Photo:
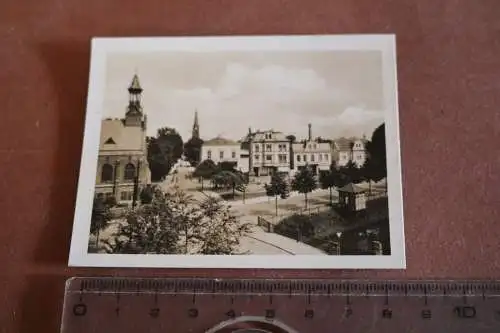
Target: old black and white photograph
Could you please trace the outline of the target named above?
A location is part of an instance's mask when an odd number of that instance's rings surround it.
[[[126,38],[98,38],[93,40],[84,140],[70,256],[71,266],[279,268],[405,268],[405,259],[396,70],[396,48],[394,35],[326,35],[312,36]]]

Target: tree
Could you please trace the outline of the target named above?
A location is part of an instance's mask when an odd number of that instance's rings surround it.
[[[147,157],[149,166],[151,173],[151,181],[160,181],[164,176],[168,174],[172,166],[171,161],[168,161],[164,154],[161,151],[156,138],[152,137],[148,137],[146,140],[147,150]]]
[[[141,204],[150,204],[152,201],[154,197],[155,191],[155,187],[151,185],[146,185],[141,191],[139,197],[140,195],[140,200]]]
[[[332,192],[333,188],[335,185],[334,175],[332,171],[326,171],[328,172],[324,172],[320,173],[319,181],[322,189],[329,189],[329,194],[330,198],[329,202],[332,203],[333,198],[333,194]]]
[[[202,212],[202,220],[203,230],[200,230],[200,241],[197,253],[208,255],[224,255],[237,254],[237,250],[240,243],[241,238],[250,232],[250,224],[237,221],[236,217],[230,212],[230,207],[217,198],[210,197],[200,205]]]
[[[108,241],[108,252],[126,254],[173,254],[179,252],[179,230],[172,222],[172,213],[173,205],[160,190],[156,190],[151,204],[146,204],[128,212],[125,223],[120,226],[114,241]]]
[[[235,197],[235,193],[236,189],[240,187],[241,185],[245,184],[245,180],[242,175],[237,172],[222,170],[213,175],[212,179],[215,185],[227,188],[231,188],[233,193],[233,200]]]
[[[114,242],[108,241],[108,251],[112,253],[145,254],[211,254],[220,255],[237,253],[240,238],[250,232],[250,225],[237,220],[231,211],[230,207],[217,199],[211,197],[201,203],[194,201],[192,197],[177,187],[170,192],[164,193],[157,189],[151,204],[147,204],[129,212],[126,222],[120,227]]]
[[[265,184],[266,195],[270,197],[274,196],[275,200],[275,206],[276,216],[278,216],[278,196],[282,195],[286,192],[287,188],[287,184],[285,180],[282,176],[277,173],[274,173],[271,178],[270,184]]]
[[[342,174],[343,173],[348,180],[348,182],[357,183],[358,183],[362,180],[362,176],[360,168],[351,160],[346,165],[341,167],[339,170]]]
[[[181,247],[181,252],[185,254],[191,253],[193,245],[197,243],[199,238],[204,231],[202,225],[203,213],[197,205],[192,196],[181,190],[180,188],[176,187],[173,192],[166,193],[165,198],[169,205],[170,211],[169,209],[171,223],[173,224],[175,229],[179,231]]]
[[[227,171],[236,172],[237,170],[236,171],[237,162],[223,161],[219,163],[218,162],[217,168],[221,171]]]
[[[379,181],[387,177],[386,153],[385,130],[385,126],[386,125],[382,124],[375,129],[372,135],[371,141],[366,143],[366,149],[369,160],[370,158],[370,163],[372,180]]]
[[[152,180],[156,181],[160,180],[167,175],[171,168],[182,155],[183,151],[183,143],[182,138],[176,130],[172,128],[165,127],[158,129],[156,137],[151,137],[147,140],[148,146],[148,160],[150,167]]]
[[[296,142],[296,136],[294,135],[287,135],[286,138],[289,142],[293,143]]]
[[[307,194],[311,192],[317,188],[317,183],[314,175],[311,169],[307,166],[299,171],[294,178],[292,182],[292,189],[299,192],[304,194],[305,198],[305,206],[307,209],[308,201]]]
[[[347,175],[338,168],[332,164],[332,167],[330,168],[330,172],[332,176],[333,186],[337,187],[335,188],[340,188],[346,185],[350,182],[350,180]]]
[[[90,229],[90,233],[96,235],[96,250],[100,249],[99,248],[99,244],[100,232],[105,228],[112,217],[110,211],[110,207],[106,204],[104,199],[100,197],[95,197],[93,202],[91,218]]]
[[[203,191],[204,183],[202,182],[206,179],[210,179],[217,173],[218,169],[214,162],[208,159],[203,161],[199,164],[198,165],[193,173],[193,176],[199,178],[201,181],[202,186],[201,190]]]
[[[184,154],[188,162],[189,161],[190,162],[192,166],[196,166],[200,163],[201,153],[201,148],[203,144],[203,140],[199,138],[195,137],[193,137],[187,141],[184,145]]]

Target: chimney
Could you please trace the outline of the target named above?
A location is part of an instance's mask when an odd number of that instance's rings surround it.
[[[310,122],[308,125],[308,140],[311,141],[312,139],[312,126]]]

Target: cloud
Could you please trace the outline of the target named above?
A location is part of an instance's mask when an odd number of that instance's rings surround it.
[[[332,85],[316,71],[311,69],[289,68],[277,65],[254,67],[238,63],[228,63],[217,81],[210,85],[205,83],[189,89],[176,89],[166,88],[161,85],[159,77],[167,74],[151,72],[150,83],[144,94],[143,104],[149,120],[148,133],[153,136],[157,128],[165,126],[174,127],[180,132],[184,139],[190,138],[195,110],[198,110],[201,136],[205,139],[220,135],[235,139],[239,139],[247,133],[249,126],[253,129],[267,129],[271,128],[302,137],[307,135],[307,124],[312,122],[315,136],[338,136],[350,132],[359,134],[376,123],[375,128],[383,119],[383,112],[352,106],[360,103],[352,92],[342,91]],[[147,82],[148,78],[144,77],[143,82]],[[123,97],[123,88],[120,93]]]

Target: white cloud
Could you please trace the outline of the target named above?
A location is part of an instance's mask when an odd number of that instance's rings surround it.
[[[332,137],[340,135],[359,135],[367,129],[372,130],[383,121],[383,113],[350,106],[360,102],[354,99],[350,92],[341,91],[329,85],[319,72],[309,69],[298,69],[272,65],[260,67],[251,67],[236,63],[229,63],[218,81],[212,86],[202,86],[190,89],[168,89],[157,83],[165,73],[151,72],[149,76],[140,74],[144,87],[148,87],[144,94],[143,104],[149,120],[149,135],[155,134],[157,128],[165,126],[176,127],[185,140],[191,135],[191,130],[195,109],[199,114],[201,136],[206,139],[220,134],[236,140],[247,134],[248,126],[254,129],[264,129],[271,128],[296,135],[300,137],[307,135],[307,124],[312,122],[314,136],[327,136]],[[113,87],[113,91],[123,99],[123,88]]]

